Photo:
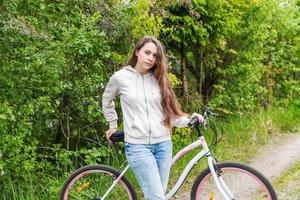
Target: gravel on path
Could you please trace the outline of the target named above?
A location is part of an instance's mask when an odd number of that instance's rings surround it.
[[[257,155],[249,164],[255,168],[272,181],[273,180],[292,166],[296,162],[300,160],[300,134],[290,134],[285,138],[283,138],[283,141],[278,141],[277,142],[275,138],[275,143],[270,144],[259,150]]]

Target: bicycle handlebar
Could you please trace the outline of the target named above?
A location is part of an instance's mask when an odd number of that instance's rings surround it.
[[[203,117],[205,118],[209,115],[213,116],[217,116],[219,115],[213,112],[207,107],[206,108],[205,106],[204,111]]]
[[[207,118],[208,120],[208,116],[217,116],[219,115],[213,112],[207,107],[204,108],[203,116],[204,120],[201,123],[201,124],[205,125],[206,123]],[[200,124],[199,118],[197,117],[193,117],[189,123],[188,124],[189,127],[195,127],[199,125]]]
[[[194,116],[188,124],[189,127],[192,127],[199,124],[199,119],[196,115],[195,118]]]

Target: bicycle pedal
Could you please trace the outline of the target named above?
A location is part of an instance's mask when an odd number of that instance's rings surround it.
[[[210,200],[214,200],[214,192],[210,192],[209,199]]]

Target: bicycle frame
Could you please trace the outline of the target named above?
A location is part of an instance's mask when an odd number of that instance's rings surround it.
[[[222,195],[226,200],[234,199],[232,194],[227,187],[223,180],[221,176],[218,175],[218,172],[216,172],[215,165],[215,161],[213,157],[211,156],[209,148],[204,137],[205,136],[200,136],[199,139],[192,143],[187,146],[181,150],[172,158],[172,162],[171,165],[173,165],[185,155],[189,152],[196,148],[200,146],[204,147],[203,148],[193,159],[191,159],[189,163],[188,163],[178,179],[176,183],[170,191],[166,194],[165,199],[167,200],[171,198],[178,190],[181,187],[189,173],[197,162],[205,156],[207,157],[207,161],[211,172],[215,183],[218,189]],[[113,183],[101,199],[102,200],[104,200],[116,184],[127,171],[130,167],[131,166],[127,165],[120,175],[115,179]]]
[[[199,139],[184,148],[177,153],[172,159],[172,165],[173,165],[185,155],[189,152],[196,148],[200,146],[202,146],[203,149],[188,163],[178,179],[176,183],[170,191],[166,194],[165,199],[167,200],[171,198],[178,190],[181,187],[189,173],[197,162],[205,156],[207,157],[207,161],[215,183],[218,189],[221,193],[223,197],[227,200],[233,199],[233,196],[222,179],[222,177],[217,175],[217,173],[215,170],[214,159],[211,155],[205,139],[204,136],[200,136]]]

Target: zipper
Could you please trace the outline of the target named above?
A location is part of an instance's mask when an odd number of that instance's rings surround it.
[[[147,103],[146,93],[145,90],[144,77],[145,76],[141,75],[142,77],[143,87],[144,95],[146,110],[148,123],[149,131],[149,139],[148,143],[150,144],[150,142],[151,128],[149,118],[149,113]]]

